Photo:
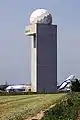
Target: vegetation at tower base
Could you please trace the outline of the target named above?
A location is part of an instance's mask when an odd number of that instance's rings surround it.
[[[63,99],[59,101],[60,102],[56,104],[55,107],[51,108],[50,110],[46,112],[44,118],[43,116],[42,120],[76,120],[76,119],[78,115],[78,111],[80,108],[80,93],[78,92],[73,92],[75,93],[70,93]]]

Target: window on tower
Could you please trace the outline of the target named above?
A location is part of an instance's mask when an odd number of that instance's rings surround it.
[[[34,48],[36,48],[36,35],[34,33]]]

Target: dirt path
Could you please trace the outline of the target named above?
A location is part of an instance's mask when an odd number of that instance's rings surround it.
[[[45,112],[49,110],[49,109],[54,107],[55,105],[56,104],[52,105],[49,107],[50,108],[43,110],[45,111],[40,111],[36,116],[32,117],[30,117],[24,120],[41,120],[42,118],[45,114]]]
[[[42,120],[40,119],[44,116],[44,112],[43,111],[39,111],[41,112],[39,113],[35,116],[34,117],[30,117],[24,120]]]
[[[78,114],[77,120],[80,120],[80,111],[79,109]]]

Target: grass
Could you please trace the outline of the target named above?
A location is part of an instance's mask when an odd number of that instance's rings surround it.
[[[47,108],[51,105],[53,104],[63,96],[66,94],[40,94],[36,95],[24,95],[8,96],[0,96],[0,120],[25,120],[23,119],[36,114],[41,110],[43,110]]]

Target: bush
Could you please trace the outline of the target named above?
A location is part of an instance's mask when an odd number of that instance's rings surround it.
[[[80,92],[80,83],[78,79],[75,79],[75,81],[71,81],[71,90],[76,92]]]
[[[43,116],[42,120],[76,120],[77,116],[78,110],[79,107],[78,107],[80,104],[80,93],[73,93],[68,95],[67,94],[67,99],[64,99],[60,101],[60,102],[56,104],[56,106],[52,108],[48,111],[46,112],[44,118]]]

